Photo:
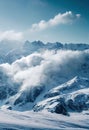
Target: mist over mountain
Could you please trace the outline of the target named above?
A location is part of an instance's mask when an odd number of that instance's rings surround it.
[[[12,40],[14,41],[6,40],[2,40],[4,41],[0,41],[0,63],[12,63],[16,60],[22,58],[24,56],[26,56],[31,54],[35,52],[39,52],[47,50],[55,50],[55,51],[60,49],[65,50],[80,50],[80,51],[89,49],[89,44],[79,43],[65,43],[63,44],[59,42],[52,43],[48,42],[49,43],[44,43],[41,41],[37,41],[31,42],[27,40],[28,41],[22,42],[16,41]]]
[[[5,128],[25,129],[27,130],[32,128],[37,129],[42,128],[42,130],[46,128],[46,130],[53,129],[61,129],[61,124],[63,121],[63,128],[85,128],[89,128],[87,124],[88,120],[89,108],[89,44],[82,44],[84,43],[76,44],[71,43],[67,44],[63,44],[59,42],[51,43],[44,43],[41,41],[36,41],[32,42],[26,41],[22,43],[15,41],[1,41],[0,44],[0,115],[2,116],[2,120],[0,120],[0,129]],[[23,123],[18,122],[24,122]]]
[[[19,111],[25,111],[29,110],[36,111],[49,111],[53,113],[57,113],[67,115],[69,115],[71,111],[76,112],[81,112],[84,110],[88,110],[89,108],[89,45],[87,44],[63,44],[58,42],[54,43],[50,43],[44,44],[44,43],[40,41],[36,41],[32,42],[27,41],[23,44],[19,46],[21,47],[18,48],[18,44],[14,50],[14,46],[8,46],[7,50],[1,52],[1,56],[0,73],[0,108],[3,109],[7,109]],[[4,43],[4,45],[1,41],[1,50],[5,49],[6,44],[8,45],[9,43]]]
[[[76,130],[89,130],[89,0],[38,0],[0,0],[0,130]]]

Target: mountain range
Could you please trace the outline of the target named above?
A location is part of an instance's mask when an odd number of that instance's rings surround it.
[[[17,44],[11,43],[3,41],[1,42],[0,43],[0,109],[3,111],[12,111],[23,112],[30,111],[38,113],[41,112],[54,113],[61,114],[66,116],[70,116],[72,112],[73,113],[81,113],[85,111],[88,112],[89,108],[89,44],[84,44],[80,43],[76,44],[71,43],[69,44],[63,44],[58,42],[54,43],[44,43],[40,41],[36,41],[32,42],[27,41],[24,43],[15,43]]]

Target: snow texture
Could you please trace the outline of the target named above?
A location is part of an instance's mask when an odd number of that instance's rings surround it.
[[[21,45],[21,43],[16,43],[16,47],[10,45],[5,50],[5,48],[9,41],[8,42],[2,41],[4,42],[0,42],[1,45],[0,50],[0,89],[0,129],[14,130],[15,129],[22,129],[26,130],[33,129],[55,129],[89,129],[88,120],[89,122],[88,112],[89,114],[89,44],[63,44],[58,42],[54,43],[49,43],[45,44],[41,41],[37,41],[31,42],[27,41]],[[19,50],[18,48],[19,45]]]

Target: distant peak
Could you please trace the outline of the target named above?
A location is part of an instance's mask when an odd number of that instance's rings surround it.
[[[29,40],[26,40],[25,43],[30,43]]]

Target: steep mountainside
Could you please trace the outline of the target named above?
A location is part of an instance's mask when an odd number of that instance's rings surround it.
[[[18,49],[11,51],[6,55],[6,59],[7,63],[0,64],[0,105],[1,109],[7,109],[19,111],[33,110],[34,111],[47,111],[54,112],[66,115],[69,115],[70,112],[80,112],[84,110],[88,110],[89,108],[89,51],[88,49],[89,45],[85,44],[66,44],[64,45],[60,43],[49,43],[45,44],[41,42],[40,41],[31,43],[27,40],[24,45],[20,50],[16,51]]]

